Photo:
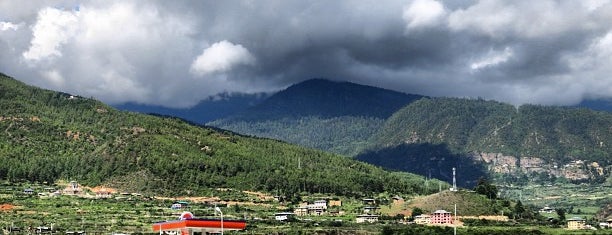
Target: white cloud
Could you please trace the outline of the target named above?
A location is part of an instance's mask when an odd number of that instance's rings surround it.
[[[488,1],[479,1],[475,4],[465,9],[459,9],[452,12],[449,16],[448,26],[453,30],[471,32],[483,34],[495,38],[504,38],[508,37],[529,38],[556,37],[560,34],[574,30],[588,29],[591,27],[598,27],[592,23],[587,8],[598,7],[602,5],[593,4],[586,8],[580,1],[564,1],[542,0],[537,1],[523,0],[511,1],[492,0]]]
[[[485,57],[480,59],[475,62],[471,63],[470,68],[473,70],[478,70],[498,65],[507,61],[513,56],[513,51],[511,48],[507,47],[501,52],[497,51],[490,51]]]
[[[437,1],[433,0],[415,0],[409,5],[404,8],[402,17],[407,24],[407,29],[411,29],[425,27],[434,26],[440,23],[446,14],[443,4]]]
[[[69,11],[64,11],[53,8],[47,8],[39,11],[37,22],[32,28],[33,36],[30,48],[22,54],[25,59],[29,61],[36,61],[50,57],[60,57],[62,54],[60,47],[73,37],[76,32],[78,25],[78,19],[77,14]]]
[[[159,104],[171,106],[187,106],[192,105],[210,93],[219,92],[223,90],[213,85],[203,89],[201,85],[189,84],[189,66],[192,61],[195,47],[191,36],[195,31],[192,23],[179,15],[169,15],[161,12],[157,6],[132,2],[115,1],[108,4],[100,4],[92,2],[68,10],[47,7],[41,9],[31,27],[32,36],[29,45],[22,51],[21,57],[37,75],[30,76],[33,84],[40,86],[85,96],[92,96],[112,104],[130,101],[135,102]],[[186,89],[198,89],[199,87],[204,95],[184,95]],[[195,94],[190,91],[185,94]]]
[[[605,5],[610,3],[610,0],[583,0],[581,1],[580,1],[587,10],[592,11],[596,10],[601,7]]]
[[[0,24],[0,31],[4,31],[11,30],[15,31],[19,29],[20,25],[12,23],[13,22],[7,22],[1,21]]]
[[[563,60],[571,70],[571,74],[574,76],[573,82],[581,87],[585,96],[589,98],[609,98],[612,93],[612,80],[609,75],[612,74],[612,31],[610,31],[604,35],[593,40],[593,42],[583,51],[569,54],[564,56]]]
[[[12,75],[30,84],[99,99],[109,103],[133,102],[176,107],[188,107],[209,96],[222,92],[252,92],[277,90],[308,78],[319,77],[348,80],[408,92],[436,96],[479,96],[515,103],[535,103],[570,102],[563,95],[572,93],[572,102],[581,97],[611,97],[612,52],[608,33],[612,31],[612,3],[608,0],[562,1],[546,0],[487,0],[479,1],[389,0],[383,4],[374,0],[352,1],[262,1],[254,4],[219,1],[187,1],[57,0],[34,1],[0,1],[0,68],[0,72]],[[573,89],[564,94],[562,89]]]
[[[191,66],[191,72],[197,75],[201,76],[218,72],[225,72],[230,70],[237,65],[252,65],[255,63],[255,59],[249,51],[241,45],[232,44],[232,43],[224,40],[213,44],[213,45],[203,50],[202,54],[197,57],[193,62]]]

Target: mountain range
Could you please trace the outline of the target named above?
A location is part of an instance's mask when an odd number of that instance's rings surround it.
[[[259,104],[235,115],[207,123],[209,125],[245,134],[283,140],[291,143],[320,149],[349,156],[355,155],[365,147],[369,138],[383,125],[384,121],[396,111],[413,101],[423,98],[419,95],[411,95],[379,88],[346,82],[338,82],[321,79],[312,79],[289,87],[271,96]]]
[[[460,185],[470,187],[481,177],[494,178],[497,183],[520,184],[532,181],[544,183],[551,183],[559,180],[573,182],[611,183],[610,153],[611,113],[593,110],[606,110],[606,100],[586,101],[576,107],[563,107],[532,105],[515,106],[498,102],[479,99],[436,98],[407,94],[364,85],[320,79],[312,79],[291,86],[274,94],[250,96],[231,94],[225,97],[226,101],[239,97],[239,102],[225,102],[213,109],[192,108],[190,112],[209,113],[221,118],[205,124],[247,135],[276,139],[304,146],[341,154],[390,169],[411,172],[451,182],[451,168],[457,168]],[[188,117],[168,108],[160,114],[171,116]],[[195,123],[203,123],[206,119],[198,120],[190,119]],[[231,114],[219,114],[225,110],[231,110]],[[210,98],[203,103],[214,101]]]
[[[480,99],[436,98],[406,94],[374,87],[342,82],[314,79],[294,85],[269,97],[260,103],[242,112],[208,123],[210,125],[244,134],[283,140],[292,143],[338,153],[391,169],[412,172],[445,180],[451,181],[451,170],[454,166],[461,177],[459,184],[470,187],[481,177],[496,178],[499,183],[518,184],[527,181],[550,182],[561,180],[576,182],[602,182],[609,181],[612,129],[612,114],[584,108],[531,105],[515,106],[499,102]]]
[[[247,137],[230,132],[191,124],[180,119],[141,114],[117,110],[96,100],[29,86],[0,73],[0,162],[0,178],[15,182],[55,182],[59,180],[76,180],[87,186],[104,185],[126,191],[171,195],[203,195],[215,188],[231,188],[241,190],[256,190],[293,195],[300,193],[324,193],[353,196],[373,195],[384,192],[395,193],[430,193],[433,189],[424,188],[424,178],[412,174],[386,171],[378,167],[341,156],[268,139]]]

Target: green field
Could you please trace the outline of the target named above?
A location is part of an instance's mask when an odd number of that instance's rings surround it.
[[[608,186],[598,185],[594,186],[590,185],[560,184],[554,185],[533,185],[513,188],[507,187],[500,190],[502,197],[519,200],[521,200],[527,204],[540,208],[547,206],[555,208],[563,208],[567,213],[566,218],[579,217],[586,219],[593,218],[596,214],[603,206],[612,202],[612,187]],[[541,216],[557,218],[556,213],[543,213]]]

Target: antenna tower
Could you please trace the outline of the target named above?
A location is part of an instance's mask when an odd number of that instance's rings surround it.
[[[453,174],[453,185],[451,189],[449,190],[452,191],[458,191],[456,184],[456,168],[454,167],[452,168]]]

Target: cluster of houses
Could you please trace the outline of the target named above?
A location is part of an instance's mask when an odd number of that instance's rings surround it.
[[[280,212],[275,214],[275,219],[278,221],[287,221],[297,216],[318,216],[325,215],[334,216],[343,215],[346,213],[338,209],[334,209],[330,210],[330,208],[338,208],[342,206],[342,200],[316,200],[311,203],[304,202],[299,204],[299,206],[292,211],[294,212]],[[356,216],[356,223],[363,223],[368,222],[370,223],[377,222],[379,218],[377,212],[379,208],[378,206],[377,208],[375,199],[363,199],[364,206],[362,208],[362,213]]]
[[[608,219],[604,222],[600,222],[599,225],[602,228],[612,228],[612,218]]]
[[[275,214],[276,221],[287,221],[297,216],[320,216],[325,215],[334,216],[343,215],[346,213],[340,209],[342,206],[342,200],[316,200],[311,203],[305,202],[301,203],[291,212],[280,212]],[[88,196],[76,181],[71,181],[63,190],[57,190],[54,188],[48,187],[37,193],[31,188],[24,189],[23,193],[27,195],[50,196],[68,195],[81,196]],[[422,214],[414,217],[414,223],[424,225],[450,225],[454,224],[452,213],[444,210],[437,210],[430,214]],[[362,200],[363,204],[361,213],[356,216],[355,223],[373,223],[378,222],[379,218],[378,207],[375,199],[366,198]],[[591,229],[592,227],[586,224],[586,220],[578,217],[574,217],[567,220],[567,229],[572,230],[576,230]],[[92,190],[95,194],[95,198],[111,198],[116,192],[101,187],[100,189]],[[187,202],[180,201],[172,204],[171,209],[176,210],[180,210],[189,206]],[[612,228],[612,219],[608,219],[607,221],[599,223],[599,227],[604,228]],[[556,213],[555,209],[547,206],[539,210],[540,213]],[[396,199],[394,196],[394,200],[401,200],[401,198]]]
[[[117,198],[121,198],[121,196],[143,196],[139,194],[122,193],[118,193],[111,189],[102,187],[96,188],[88,189],[88,191],[84,190],[77,181],[70,181],[66,187],[62,189],[57,189],[53,187],[47,187],[43,189],[38,191],[38,192],[31,188],[27,188],[22,191],[26,195],[36,195],[40,197],[53,197],[62,195],[83,197],[99,199],[110,198],[114,197]]]
[[[297,216],[315,215],[318,216],[328,213],[328,202],[325,200],[317,200],[310,204],[306,202],[302,203],[296,208],[295,208],[293,213]],[[339,201],[330,201],[330,206],[331,208],[332,204],[337,206],[341,206],[341,201],[337,200]]]
[[[373,223],[378,221],[379,217],[378,213],[379,207],[378,207],[375,199],[367,198],[366,199],[362,199],[363,205],[362,212],[363,213],[356,216],[356,223]]]
[[[51,187],[47,187],[42,190],[44,191],[36,192],[31,188],[27,188],[23,190],[23,193],[27,195],[32,195],[36,193],[39,196],[50,196],[71,195],[81,195],[85,193],[83,191],[79,184],[75,181],[71,181],[63,190],[58,190],[55,188]]]
[[[580,230],[591,229],[595,229],[594,227],[586,223],[586,220],[579,217],[571,217],[573,218],[567,219],[567,229],[570,230]],[[604,222],[601,222],[598,224],[600,228],[604,229],[608,229],[612,228],[612,219],[608,219]]]
[[[298,207],[293,210],[293,212],[280,212],[275,214],[275,219],[279,221],[286,221],[296,216],[315,216],[328,215],[335,216],[344,214],[344,212],[339,210],[328,210],[333,207],[339,207],[343,206],[341,200],[316,200],[312,203],[304,202],[299,204]]]
[[[573,218],[567,219],[567,229],[570,230],[576,230],[593,229],[593,227],[592,226],[587,224],[585,219],[583,219],[579,217],[571,217]],[[555,213],[556,209],[546,206],[539,210],[539,213],[546,213],[548,214]],[[609,219],[604,222],[599,223],[599,227],[602,228],[612,228],[612,219]]]
[[[299,206],[292,211],[294,212],[280,212],[275,214],[275,219],[279,221],[286,221],[298,216],[298,217],[305,216],[318,216],[325,215],[334,216],[343,215],[346,213],[339,209],[342,205],[342,200],[316,200],[311,203],[304,202],[299,204]],[[379,208],[376,201],[376,199],[367,198],[362,200],[363,205],[361,208],[361,213],[356,216],[355,223],[371,223],[378,222],[379,218]],[[401,199],[399,196],[397,200]]]

